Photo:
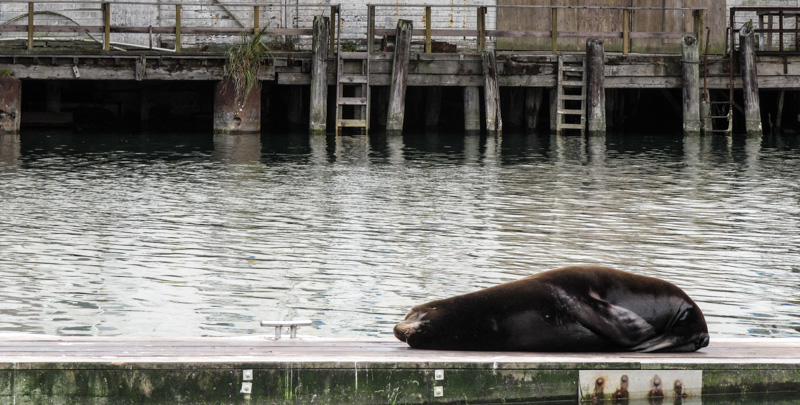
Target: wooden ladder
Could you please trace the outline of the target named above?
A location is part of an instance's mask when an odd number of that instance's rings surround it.
[[[558,54],[557,102],[557,119],[556,134],[561,135],[563,130],[572,129],[579,130],[581,135],[585,135],[586,121],[586,110],[587,80],[585,55],[579,54]]]
[[[369,127],[369,102],[370,98],[369,75],[369,52],[343,52],[340,47],[337,59],[337,90],[336,101],[337,105],[335,134],[339,135],[340,128],[361,128],[361,134],[367,134]]]

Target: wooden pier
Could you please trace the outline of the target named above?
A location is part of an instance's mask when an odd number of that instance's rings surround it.
[[[393,339],[342,340],[332,339],[274,339],[270,337],[157,339],[100,337],[61,337],[19,334],[0,336],[0,401],[19,403],[62,402],[83,401],[87,403],[126,402],[137,403],[176,402],[233,403],[251,400],[257,403],[380,403],[467,402],[471,403],[558,400],[577,401],[580,395],[586,396],[588,388],[579,381],[588,373],[611,376],[622,372],[634,379],[663,375],[666,399],[674,395],[668,376],[682,372],[684,395],[695,397],[725,394],[750,395],[759,394],[800,393],[800,339],[713,339],[710,346],[695,353],[558,353],[417,351]],[[615,392],[609,380],[605,394]]]
[[[420,28],[410,20],[398,20],[398,27],[387,27],[381,10],[395,6],[371,4],[364,8],[366,35],[357,40],[341,38],[343,5],[297,4],[318,18],[310,28],[269,27],[264,21],[266,10],[287,7],[275,4],[214,2],[214,7],[237,7],[246,11],[252,20],[239,22],[246,28],[194,26],[182,21],[196,9],[212,6],[202,2],[138,2],[114,3],[92,0],[80,3],[98,7],[98,24],[85,26],[55,25],[39,20],[38,2],[10,0],[6,4],[24,4],[28,11],[0,27],[0,35],[28,34],[16,42],[5,40],[0,48],[0,87],[14,90],[14,81],[121,81],[153,83],[163,81],[220,81],[224,79],[225,44],[215,43],[201,47],[184,44],[187,37],[218,38],[262,30],[272,38],[292,39],[291,44],[307,41],[314,49],[275,49],[269,62],[257,75],[267,90],[257,86],[248,97],[254,103],[239,106],[225,86],[216,86],[214,128],[231,133],[260,131],[261,92],[284,88],[290,95],[288,121],[299,123],[306,114],[308,129],[316,133],[333,133],[339,128],[351,127],[395,131],[404,129],[406,89],[414,87],[428,87],[426,127],[436,127],[442,99],[441,88],[462,88],[464,130],[502,131],[504,116],[517,107],[499,102],[511,88],[525,90],[521,121],[536,125],[540,111],[548,108],[541,100],[543,90],[550,93],[551,129],[593,126],[589,133],[600,133],[619,122],[611,117],[621,116],[615,90],[660,90],[664,96],[664,109],[683,115],[685,132],[714,131],[714,119],[698,116],[698,107],[707,114],[724,117],[747,113],[748,133],[759,127],[758,97],[730,102],[735,90],[745,88],[744,95],[757,94],[758,90],[800,88],[800,57],[796,47],[785,45],[799,30],[784,23],[783,8],[731,8],[731,25],[743,16],[778,18],[779,28],[761,26],[745,32],[765,36],[780,49],[751,49],[750,56],[735,45],[752,43],[738,37],[741,27],[732,26],[705,7],[668,8],[607,6],[542,6],[528,5],[448,6],[403,4],[404,9],[418,10],[426,19]],[[582,100],[580,108],[568,108],[559,91],[562,75],[559,59],[585,59],[587,42],[593,47],[593,63],[598,66],[583,87],[593,99]],[[117,24],[110,16],[120,7],[141,7],[175,8],[168,26],[148,27]],[[462,8],[475,15],[475,29],[437,28],[431,26],[431,14],[445,8]],[[500,15],[535,15],[548,24],[510,29],[488,29],[485,15],[490,8]],[[1,91],[5,132],[18,132],[22,114],[17,91]],[[64,40],[46,35],[95,35],[96,44],[80,44],[80,51],[64,47]],[[114,35],[150,35],[150,45],[136,46],[114,42]],[[434,47],[448,41],[474,41],[475,48],[438,53]],[[650,15],[656,12],[673,14],[675,21],[656,29]],[[581,111],[574,120],[557,125],[563,111]],[[781,100],[776,111],[766,111],[764,115],[786,119]],[[153,44],[152,36],[165,34],[172,42]],[[708,105],[727,105],[729,111],[708,111]],[[683,88],[682,103],[669,90]],[[797,10],[787,8],[786,15],[795,15]],[[591,15],[584,25],[574,23]]]

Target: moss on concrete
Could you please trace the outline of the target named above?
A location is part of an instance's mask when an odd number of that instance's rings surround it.
[[[800,392],[800,373],[795,369],[787,369],[760,370],[754,369],[726,370],[706,370],[703,374],[704,395],[725,394],[739,394],[743,395],[761,393],[796,392]]]

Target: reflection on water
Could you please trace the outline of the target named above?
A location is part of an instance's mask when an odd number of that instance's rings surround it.
[[[795,136],[762,140],[631,136],[602,138],[557,137],[546,134],[487,136],[417,135],[325,138],[302,135],[223,137],[204,135],[88,135],[48,133],[0,137],[0,330],[72,335],[218,336],[260,332],[259,319],[314,319],[315,326],[300,333],[336,337],[391,336],[391,327],[416,303],[470,291],[559,266],[582,263],[607,265],[676,282],[701,304],[714,336],[800,336],[800,261],[800,146]]]

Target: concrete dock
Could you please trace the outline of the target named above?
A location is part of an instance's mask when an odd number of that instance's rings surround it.
[[[740,395],[800,393],[800,339],[713,339],[710,346],[695,353],[542,353],[434,351],[414,350],[392,339],[343,340],[333,339],[276,339],[260,336],[233,338],[177,338],[67,337],[15,334],[0,336],[0,402],[9,403],[323,403],[526,402],[565,401],[590,401],[592,397],[609,399],[625,388],[630,399],[643,398],[659,391],[665,400],[699,400],[722,394]]]

